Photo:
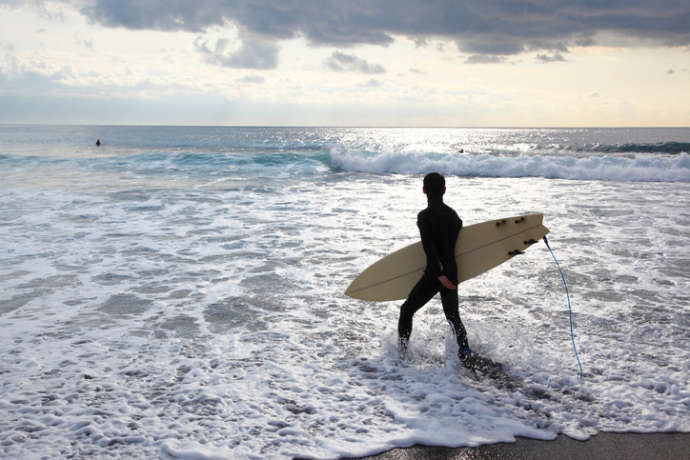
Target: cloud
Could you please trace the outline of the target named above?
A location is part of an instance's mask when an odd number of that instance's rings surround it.
[[[479,54],[475,54],[468,57],[465,62],[468,64],[493,64],[502,63],[506,62],[506,57],[504,56],[487,55]]]
[[[198,32],[231,23],[250,32],[275,41],[303,36],[315,45],[345,47],[362,44],[386,45],[391,43],[395,35],[408,36],[421,46],[429,38],[441,37],[455,41],[461,51],[473,54],[508,55],[530,50],[556,51],[567,45],[584,46],[606,41],[602,32],[669,46],[690,45],[690,3],[680,0],[662,0],[651,2],[644,0],[608,0],[593,2],[578,2],[506,0],[487,1],[483,0],[439,0],[432,3],[415,0],[346,1],[338,0],[198,0],[193,2],[162,0],[97,0],[94,4],[80,9],[90,20],[108,26],[136,29],[180,30]]]
[[[90,49],[93,49],[93,40],[91,39],[84,39],[76,35],[74,39],[76,44],[80,46],[83,46]]]
[[[347,54],[337,51],[335,51],[326,61],[326,66],[330,69],[337,72],[350,72],[370,74],[379,74],[387,72],[380,64],[370,64],[365,60],[356,56]]]
[[[193,2],[158,0],[98,0],[94,4],[81,8],[80,12],[94,22],[111,27],[124,27],[130,29],[149,29],[174,31],[183,30],[194,32],[200,32],[211,26],[222,26],[226,21],[222,8],[224,2],[203,0]]]
[[[244,37],[238,50],[228,50],[229,40],[225,39],[218,39],[213,47],[209,47],[208,41],[203,41],[199,36],[194,42],[195,47],[204,57],[207,62],[216,65],[233,68],[268,69],[273,69],[277,67],[278,63],[278,48],[275,43],[255,37]]]
[[[557,52],[552,55],[544,54],[538,54],[536,57],[538,61],[544,63],[560,62],[564,62],[567,60],[558,52]]]
[[[381,87],[383,84],[384,83],[380,81],[375,79],[369,79],[367,82],[362,85],[363,87],[374,88]]]
[[[3,73],[7,75],[12,75],[18,73],[21,69],[21,65],[18,59],[15,54],[15,49],[13,44],[0,42],[0,77]]]
[[[238,80],[238,81],[242,83],[259,84],[264,83],[265,81],[264,77],[263,77],[259,75],[248,75]]]
[[[10,75],[0,68],[0,123],[102,123],[106,124],[129,123],[183,123],[191,120],[212,122],[234,108],[240,114],[239,108],[219,92],[200,92],[180,86],[161,88],[151,83],[146,82],[133,86],[114,85],[93,87],[68,84],[64,82],[66,74],[62,71],[44,74],[33,71],[21,71]]]

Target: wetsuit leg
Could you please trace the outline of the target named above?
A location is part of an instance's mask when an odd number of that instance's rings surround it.
[[[401,307],[398,326],[399,338],[403,347],[406,347],[408,341],[412,331],[413,315],[431,299],[439,290],[441,286],[439,281],[424,274],[412,290],[407,299]]]
[[[459,314],[458,295],[457,290],[450,290],[443,287],[440,290],[442,303],[445,316],[450,323],[455,333],[457,342],[460,349],[463,350],[469,347],[465,328],[462,322]]]

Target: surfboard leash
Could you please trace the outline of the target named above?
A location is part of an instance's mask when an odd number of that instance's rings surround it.
[[[578,354],[574,338],[573,322],[572,315],[572,311],[568,288],[563,271],[550,246],[548,240],[546,236],[544,236],[543,239],[557,266],[561,276],[564,285],[568,303],[570,323],[570,329],[571,339],[575,356],[579,367],[579,377],[582,381],[583,377],[583,372],[581,363]]]

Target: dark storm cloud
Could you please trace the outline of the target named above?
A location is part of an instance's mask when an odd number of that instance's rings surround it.
[[[134,29],[181,30],[199,32],[210,26],[224,24],[225,18],[222,12],[219,8],[223,2],[213,2],[202,0],[195,2],[180,0],[98,0],[95,4],[81,8],[81,13],[93,21],[107,26]]]
[[[326,60],[326,66],[333,71],[342,72],[352,72],[370,74],[376,74],[385,73],[385,69],[380,64],[370,64],[365,60],[356,56],[336,51]]]
[[[242,49],[231,55],[219,52],[205,44],[199,48],[208,61],[225,66],[267,69],[277,66],[277,48],[271,44],[284,39],[304,37],[313,45],[345,48],[363,44],[386,45],[392,43],[394,34],[411,38],[417,46],[427,46],[429,39],[440,38],[453,40],[460,51],[471,55],[467,62],[503,61],[500,57],[531,51],[546,53],[539,58],[542,62],[552,62],[568,50],[568,46],[589,46],[597,43],[634,45],[638,43],[677,46],[690,45],[690,3],[686,0],[581,0],[437,0],[432,2],[419,0],[145,0],[95,0],[79,10],[90,20],[104,26],[202,33],[213,27],[235,24],[246,39]],[[0,5],[17,6],[22,0],[0,0]],[[28,3],[41,6],[42,0],[24,0]],[[75,5],[85,5],[81,0],[61,0],[66,3],[73,1]],[[551,60],[542,57],[557,57]]]
[[[80,11],[92,20],[108,26],[119,26],[136,29],[182,30],[200,32],[211,26],[223,25],[229,22],[254,33],[276,40],[304,36],[313,44],[343,47],[360,44],[389,45],[394,34],[406,35],[422,45],[426,37],[442,37],[454,39],[461,50],[476,54],[509,55],[532,49],[559,51],[566,45],[592,43],[592,36],[598,32],[615,32],[630,38],[654,39],[665,45],[690,45],[690,4],[685,0],[666,0],[651,2],[644,0],[573,1],[563,0],[440,0],[433,2],[406,0],[196,0],[100,0]]]

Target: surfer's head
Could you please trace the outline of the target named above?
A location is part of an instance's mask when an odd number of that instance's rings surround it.
[[[429,197],[441,197],[445,192],[445,180],[443,176],[438,173],[434,172],[427,174],[424,178],[424,193]]]

